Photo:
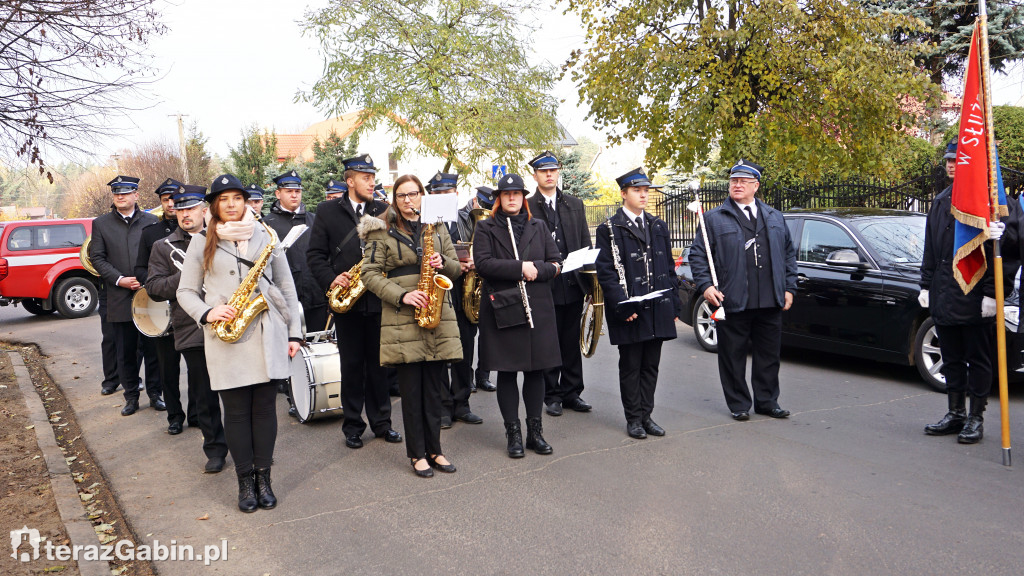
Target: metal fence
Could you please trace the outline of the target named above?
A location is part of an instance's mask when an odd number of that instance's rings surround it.
[[[893,183],[879,180],[855,178],[793,183],[762,183],[757,195],[765,202],[779,210],[788,210],[796,208],[821,209],[836,207],[873,207],[928,212],[934,196],[950,184],[942,166],[929,167],[923,175],[906,182]],[[697,229],[697,216],[685,207],[694,200],[694,190],[682,187],[668,187],[657,201],[653,212],[665,220],[671,233],[673,247],[685,247],[691,243]],[[698,189],[705,211],[721,204],[728,196],[728,181],[706,182]],[[1002,167],[1002,174],[1007,195],[1016,200],[1024,190],[1024,171]]]

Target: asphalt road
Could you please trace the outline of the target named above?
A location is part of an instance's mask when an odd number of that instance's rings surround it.
[[[585,361],[586,397],[596,411],[543,419],[553,456],[505,457],[503,429],[493,393],[474,393],[471,407],[486,420],[480,427],[460,424],[441,434],[444,450],[460,471],[424,480],[413,476],[402,447],[370,439],[361,450],[345,449],[338,420],[300,425],[288,417],[281,397],[274,481],[279,508],[247,515],[235,509],[236,481],[230,469],[218,475],[204,475],[200,433],[192,428],[176,438],[165,434],[165,416],[146,407],[130,419],[119,416],[121,397],[99,395],[99,319],[36,318],[19,309],[1,308],[0,339],[38,343],[48,358],[48,370],[70,398],[91,451],[106,471],[139,539],[202,546],[229,540],[228,562],[159,562],[160,574],[421,574],[444,573],[521,574],[1020,574],[1024,561],[1024,448],[1018,448],[1016,468],[1001,466],[997,400],[989,409],[985,441],[975,446],[958,445],[953,437],[926,437],[921,428],[945,413],[945,397],[926,388],[913,369],[787,349],[783,354],[781,404],[794,413],[788,421],[755,416],[749,422],[734,422],[727,413],[719,386],[715,356],[700,350],[687,326],[679,324],[680,338],[665,344],[654,419],[668,430],[668,436],[640,441],[627,438],[618,394],[616,351],[603,340],[597,356]],[[1024,387],[1011,391],[1011,424],[1024,447]],[[394,425],[401,432],[400,410],[395,404]]]

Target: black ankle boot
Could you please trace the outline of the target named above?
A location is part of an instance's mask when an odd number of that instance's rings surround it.
[[[508,454],[510,458],[520,458],[524,456],[523,440],[521,431],[520,422],[517,420],[513,422],[505,422],[506,434],[508,443],[507,448]]]
[[[238,474],[239,491],[238,498],[238,506],[241,511],[249,513],[257,510],[257,502],[254,476],[252,471]]]
[[[542,435],[542,422],[541,418],[526,418],[527,428],[526,448],[533,450],[538,454],[545,455],[553,453],[552,447],[546,442]]]
[[[928,435],[946,435],[959,433],[964,426],[967,416],[965,404],[967,395],[963,392],[948,392],[947,396],[948,402],[948,412],[939,422],[925,426],[925,433]]]
[[[277,503],[276,497],[272,491],[270,473],[270,468],[259,469],[258,467],[255,471],[255,486],[257,494],[258,504],[259,508],[266,509],[271,509],[275,507]]]
[[[979,442],[983,437],[983,415],[987,402],[987,398],[971,396],[971,401],[970,412],[964,425],[962,431],[958,434],[957,442],[964,444],[973,444]]]

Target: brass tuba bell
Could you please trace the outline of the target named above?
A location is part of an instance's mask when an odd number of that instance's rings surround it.
[[[482,284],[480,278],[475,270],[470,270],[464,275],[463,286],[463,310],[468,320],[473,324],[477,324],[479,320],[480,303],[482,295]],[[472,244],[475,237],[476,225],[480,222],[489,218],[492,216],[492,211],[484,208],[475,208],[470,211],[470,217],[473,222],[473,233],[470,239],[470,253],[472,257]]]

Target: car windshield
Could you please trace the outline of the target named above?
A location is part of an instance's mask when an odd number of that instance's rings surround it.
[[[891,263],[898,264],[920,264],[923,258],[926,215],[906,215],[904,216],[890,216],[882,218],[872,218],[854,219],[852,223],[880,256]]]

